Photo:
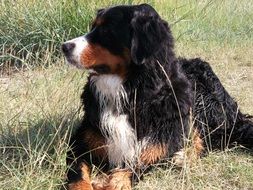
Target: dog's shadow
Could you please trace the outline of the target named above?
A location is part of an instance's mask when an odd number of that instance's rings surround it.
[[[53,155],[61,145],[67,144],[71,135],[75,130],[77,126],[79,126],[81,122],[81,118],[76,117],[72,113],[64,116],[59,116],[59,115],[48,118],[41,119],[33,123],[32,121],[27,123],[21,123],[18,125],[26,125],[26,127],[20,127],[23,129],[18,129],[16,128],[12,129],[8,129],[4,132],[1,140],[2,148],[1,153],[5,152],[6,153],[14,151],[11,149],[18,149],[25,152],[23,156],[27,157],[25,155],[29,156],[29,152],[34,153],[41,151],[46,151],[49,155]]]
[[[42,173],[41,179],[44,177],[42,171],[49,173],[51,172],[51,178],[56,181],[58,185],[64,183],[64,176],[67,168],[65,160],[66,160],[66,153],[69,149],[68,144],[72,134],[81,123],[81,119],[76,112],[71,112],[63,116],[57,115],[52,116],[25,123],[19,123],[15,128],[7,127],[2,133],[0,141],[0,154],[1,160],[0,167],[2,171],[11,176],[16,173],[20,173],[24,176],[27,173],[32,172],[36,173],[35,178],[39,177],[39,173]],[[20,177],[21,182],[23,177]]]
[[[21,129],[13,128],[6,129],[3,133],[0,140],[1,145],[0,150],[1,163],[5,165],[4,169],[1,171],[12,172],[19,170],[20,173],[25,173],[27,169],[27,166],[32,165],[32,168],[37,172],[40,170],[48,171],[52,170],[52,178],[57,181],[57,187],[60,189],[64,189],[65,178],[65,174],[68,168],[65,162],[66,157],[66,153],[69,149],[68,145],[71,136],[77,127],[81,125],[81,117],[79,116],[79,112],[70,111],[69,114],[63,115],[54,115],[26,123],[19,123]],[[165,163],[149,167],[145,173],[151,173],[158,168],[165,170],[171,167],[171,163]],[[237,147],[236,150],[232,150],[239,154],[249,154],[253,156],[253,152],[243,148]],[[14,171],[8,171],[11,167]],[[209,155],[207,153],[204,157]],[[143,179],[142,175],[141,179]]]

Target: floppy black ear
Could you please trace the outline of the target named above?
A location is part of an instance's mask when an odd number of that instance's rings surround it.
[[[145,4],[137,6],[137,7],[134,13],[134,16],[131,22],[132,30],[133,30],[131,46],[131,52],[132,60],[137,64],[142,64],[147,59],[156,53],[161,47],[162,43],[166,43],[166,39],[170,36],[170,33],[167,22],[161,19],[157,12],[149,5]]]

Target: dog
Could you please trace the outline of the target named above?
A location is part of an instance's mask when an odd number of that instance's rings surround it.
[[[161,18],[154,8],[147,4],[129,6],[117,6],[98,10],[96,17],[92,24],[90,32],[83,36],[65,42],[62,46],[62,50],[66,58],[67,62],[79,68],[85,69],[89,72],[88,81],[85,86],[81,97],[85,114],[81,124],[77,129],[70,141],[71,150],[67,154],[67,164],[70,168],[67,173],[67,186],[69,190],[107,189],[105,190],[131,189],[131,178],[135,172],[152,165],[171,158],[176,160],[185,156],[184,147],[191,135],[192,139],[192,150],[197,156],[201,156],[208,149],[223,149],[236,143],[249,148],[253,147],[253,124],[251,116],[241,113],[235,100],[229,95],[208,63],[199,58],[187,60],[176,56],[174,52],[174,40],[168,23]],[[95,165],[109,175],[101,182],[92,181],[90,175],[91,165]]]

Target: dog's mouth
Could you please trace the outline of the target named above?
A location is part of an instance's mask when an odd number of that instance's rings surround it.
[[[109,74],[111,70],[111,69],[108,65],[104,64],[99,64],[101,65],[96,65],[91,67],[92,70],[98,74]]]
[[[82,70],[86,70],[88,72],[89,76],[93,77],[94,76],[99,76],[100,74],[104,74],[106,73],[102,73],[100,72],[104,70],[99,69],[99,67],[97,68],[95,67],[87,68],[80,64],[79,64],[74,60],[70,58],[66,57],[64,58],[66,58],[66,62],[70,65]]]
[[[93,77],[94,76],[98,76],[100,74],[95,71],[96,70],[91,69],[87,69],[89,76]]]
[[[78,61],[74,61],[76,60],[70,56],[70,57],[65,55],[65,59],[67,63],[68,64],[75,67],[79,69],[85,69],[85,67],[77,62]]]
[[[75,67],[79,69],[86,70],[89,74],[91,76],[96,76],[104,74],[110,74],[111,70],[111,69],[108,65],[104,64],[97,65],[89,67],[85,67],[85,66],[79,63],[71,56],[67,56],[65,55],[66,62],[70,65]]]

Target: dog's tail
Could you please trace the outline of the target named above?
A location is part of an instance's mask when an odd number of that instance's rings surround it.
[[[253,116],[240,113],[239,112],[239,117],[236,122],[234,131],[232,135],[234,136],[234,140],[239,144],[251,149],[253,148]]]

